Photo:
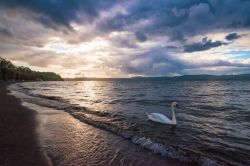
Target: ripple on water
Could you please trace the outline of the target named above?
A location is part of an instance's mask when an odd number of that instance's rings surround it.
[[[124,81],[93,81],[89,82],[53,82],[25,83],[16,85],[16,90],[29,96],[24,97],[26,101],[48,107],[63,110],[68,112],[73,116],[81,121],[130,139],[134,139],[141,142],[141,146],[147,147],[153,151],[158,147],[173,148],[178,152],[183,151],[187,154],[183,156],[191,159],[198,158],[198,161],[203,161],[209,163],[209,158],[227,163],[242,164],[249,165],[250,161],[250,147],[249,149],[250,127],[249,123],[250,115],[250,93],[246,93],[250,88],[249,82],[229,82],[211,81],[207,82],[191,81],[187,82],[147,81],[142,82]],[[181,108],[176,110],[176,114],[178,123],[177,128],[173,134],[170,128],[148,121],[145,112],[159,112],[171,117],[171,112],[169,106],[172,101],[177,101]],[[190,153],[195,154],[190,158]],[[157,144],[149,144],[150,141]]]

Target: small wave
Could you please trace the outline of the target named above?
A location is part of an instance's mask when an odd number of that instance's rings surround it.
[[[56,96],[48,96],[42,95],[38,94],[40,95],[37,94],[36,95],[32,95],[34,96],[46,99],[54,100],[58,101],[62,101],[63,99],[63,98]]]
[[[165,146],[159,143],[153,141],[149,138],[145,137],[141,137],[134,133],[133,132],[133,126],[126,127],[126,129],[120,126],[115,126],[117,125],[109,123],[105,123],[98,121],[96,121],[83,114],[84,113],[71,113],[72,116],[77,119],[83,122],[96,127],[113,133],[127,139],[131,140],[132,143],[142,146],[142,147],[151,151],[155,154],[160,154],[158,155],[169,157],[181,161],[193,163],[197,163],[203,166],[207,166],[212,165],[217,166],[215,165],[220,165],[220,163],[207,157],[203,156],[199,154],[196,154],[190,150],[186,151],[180,148],[176,148],[169,146]]]

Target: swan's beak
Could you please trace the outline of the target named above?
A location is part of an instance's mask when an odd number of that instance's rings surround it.
[[[176,104],[176,108],[180,109],[179,108],[179,104]]]

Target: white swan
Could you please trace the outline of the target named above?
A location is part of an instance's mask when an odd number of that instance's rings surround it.
[[[164,115],[160,113],[146,113],[146,114],[150,120],[158,123],[168,124],[172,125],[176,125],[177,123],[175,116],[175,107],[176,107],[178,103],[177,102],[173,102],[171,105],[172,115],[172,120],[171,120],[167,117]]]

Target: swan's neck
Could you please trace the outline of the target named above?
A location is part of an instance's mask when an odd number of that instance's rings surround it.
[[[175,113],[175,109],[174,106],[171,106],[172,112],[172,123],[174,124],[178,123],[176,121]]]

